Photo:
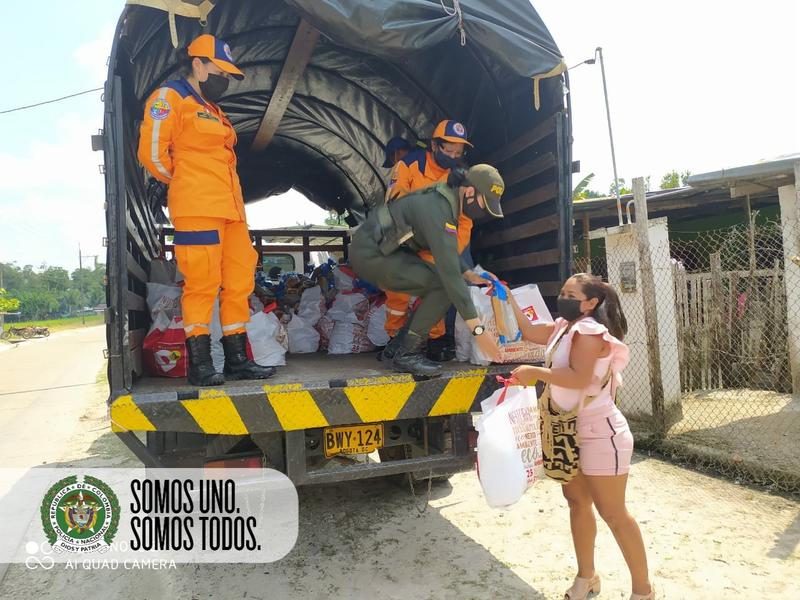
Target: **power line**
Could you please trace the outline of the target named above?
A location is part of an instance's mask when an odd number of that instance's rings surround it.
[[[69,99],[78,96],[94,92],[104,90],[103,86],[98,88],[90,89],[65,96],[28,105],[0,111],[0,114],[5,114],[28,109]]]

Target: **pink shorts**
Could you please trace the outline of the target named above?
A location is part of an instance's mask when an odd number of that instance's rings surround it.
[[[600,415],[596,416],[578,417],[578,435],[580,446],[580,469],[585,475],[594,476],[613,476],[629,473],[634,444],[633,437],[625,417],[617,411],[610,416]]]

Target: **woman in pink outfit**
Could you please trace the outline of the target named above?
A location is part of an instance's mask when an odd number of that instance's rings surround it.
[[[580,273],[566,281],[558,298],[559,319],[553,324],[531,325],[517,305],[515,311],[524,339],[546,346],[552,367],[520,366],[511,374],[516,383],[529,386],[541,381],[550,386],[551,399],[561,410],[570,411],[577,407],[577,434],[580,446],[579,473],[562,488],[569,506],[571,530],[578,564],[578,572],[573,584],[565,594],[565,600],[583,600],[600,591],[600,580],[594,566],[594,548],[597,529],[593,505],[610,528],[624,556],[632,577],[632,600],[652,600],[656,597],[649,581],[646,553],[639,526],[626,509],[625,494],[633,447],[633,438],[626,419],[615,405],[616,390],[621,383],[621,373],[629,361],[629,350],[622,340],[627,331],[627,324],[616,291],[598,277]]]

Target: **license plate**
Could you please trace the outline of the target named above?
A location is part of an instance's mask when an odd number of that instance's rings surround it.
[[[367,454],[384,446],[384,430],[383,423],[362,425],[324,428],[323,433],[324,452],[326,459],[339,454]]]

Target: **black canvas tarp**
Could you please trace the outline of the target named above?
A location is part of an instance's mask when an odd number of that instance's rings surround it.
[[[555,43],[529,0],[461,0],[459,13],[453,14],[453,0],[306,0],[217,0],[204,28],[196,19],[176,17],[179,44],[184,46],[199,33],[212,33],[230,43],[235,61],[247,75],[243,82],[233,81],[221,104],[235,124],[239,137],[240,174],[248,201],[295,187],[320,205],[362,215],[366,207],[383,197],[388,172],[381,168],[384,141],[398,134],[414,141],[426,139],[440,118],[455,118],[465,123],[476,148],[470,160],[481,160],[563,108],[563,94],[559,76],[563,61]],[[153,8],[126,6],[110,70],[124,79],[129,118],[140,118],[145,98],[164,81],[177,76],[178,55],[173,48],[166,13]],[[271,97],[301,17],[322,33],[271,144],[262,153],[248,151]],[[533,76],[551,75],[541,82],[541,108],[535,110]],[[466,40],[462,46],[461,26]]]

